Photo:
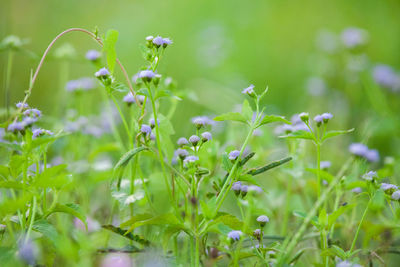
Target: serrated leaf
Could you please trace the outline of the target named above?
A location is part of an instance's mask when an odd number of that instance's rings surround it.
[[[55,227],[46,220],[44,219],[39,219],[33,223],[32,229],[40,233],[44,236],[49,239],[55,244],[57,241],[58,237],[58,233]]]
[[[314,140],[315,142],[315,138],[312,133],[304,130],[299,130],[294,132],[293,132],[289,134],[283,136],[279,136],[279,138],[286,138],[303,139]]]
[[[347,130],[331,131],[327,131],[324,135],[321,140],[323,142],[328,139],[333,137],[341,135],[355,131],[354,130],[354,128]]]
[[[106,36],[104,42],[103,51],[106,53],[107,63],[108,68],[111,74],[114,72],[114,69],[116,61],[116,53],[115,46],[118,39],[118,35],[119,35],[118,31],[111,29],[107,31]]]
[[[115,233],[121,236],[136,242],[145,246],[149,246],[150,245],[150,241],[143,238],[142,236],[133,234],[131,233],[126,234],[126,230],[123,230],[122,228],[111,225],[102,225],[102,228],[106,229]]]
[[[245,123],[247,124],[248,123],[246,119],[241,113],[235,112],[230,112],[218,116],[213,119],[216,121],[235,121]]]
[[[258,124],[257,128],[263,125],[275,122],[280,122],[288,124],[291,124],[291,122],[286,120],[283,116],[271,115],[265,115],[259,124]]]

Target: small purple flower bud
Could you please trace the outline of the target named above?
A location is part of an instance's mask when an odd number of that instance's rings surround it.
[[[364,174],[362,177],[364,179],[368,181],[372,181],[373,179],[378,178],[377,172],[373,171],[369,171],[369,172]]]
[[[151,127],[145,124],[142,124],[141,129],[141,131],[143,134],[150,135],[152,131]]]
[[[184,146],[189,144],[188,140],[186,138],[182,137],[178,139],[177,144],[180,146]]]
[[[237,197],[240,193],[241,187],[242,185],[240,181],[233,183],[232,188],[231,186],[231,190],[233,190]]]
[[[22,123],[24,127],[26,127],[30,126],[36,122],[37,120],[37,118],[31,117],[25,117],[24,119],[23,117]]]
[[[132,105],[130,104],[135,103],[135,98],[131,92],[128,93],[128,94],[124,96],[123,101],[129,105]]]
[[[248,191],[248,186],[246,185],[242,185],[240,189],[241,191],[241,196],[244,197],[247,195]]]
[[[380,188],[384,191],[386,192],[384,193],[391,193],[398,189],[399,188],[395,185],[386,183],[382,183]],[[390,192],[387,192],[388,191]]]
[[[189,154],[187,150],[183,149],[177,149],[175,153],[181,160],[184,160]]]
[[[164,41],[162,37],[160,36],[155,37],[152,41],[153,43],[157,48],[163,45],[164,43]]]
[[[248,186],[248,192],[255,193],[255,194],[259,194],[263,193],[263,191],[261,187],[255,185],[252,185]]]
[[[27,109],[26,112],[25,110],[23,114],[26,116],[32,116],[36,118],[41,117],[42,114],[41,111],[35,108],[31,108],[33,109]]]
[[[171,40],[168,38],[163,38],[163,48],[166,48],[167,46],[172,44],[172,40]]]
[[[11,132],[22,131],[23,131],[25,126],[24,123],[20,122],[14,122],[10,124],[9,124],[7,128],[7,131]]]
[[[344,30],[341,34],[341,38],[343,43],[346,47],[351,49],[362,45],[366,43],[367,39],[367,34],[364,30],[352,27],[353,28],[348,28]]]
[[[101,55],[101,53],[99,51],[95,50],[89,50],[86,54],[86,59],[90,60],[91,61],[95,61],[99,59]]]
[[[196,156],[188,156],[184,159],[184,163],[187,164],[189,163],[193,163],[199,160],[200,159]]]
[[[400,88],[400,75],[397,74],[390,66],[381,64],[374,67],[373,72],[372,74],[375,81],[379,86],[392,90],[394,92],[399,90]]]
[[[231,161],[232,161],[236,160],[239,156],[240,155],[240,151],[238,150],[234,150],[230,152],[228,156]]]
[[[314,120],[317,124],[318,128],[320,126],[323,121],[323,119],[322,115],[316,115],[314,118]]]
[[[16,104],[16,106],[19,110],[22,106],[23,109],[29,108],[29,105],[27,103],[19,102]]]
[[[324,113],[321,115],[324,122],[325,123],[326,123],[334,116],[330,113]]]
[[[372,150],[368,150],[364,156],[369,162],[378,162],[380,158],[379,153],[376,149],[370,149]]]
[[[320,169],[327,169],[331,167],[331,162],[329,161],[321,161],[320,164]]]
[[[309,113],[303,112],[299,114],[299,119],[300,117],[301,121],[306,122],[304,123],[308,122],[309,118]]]
[[[400,198],[400,190],[396,190],[398,191],[393,192],[391,196],[392,199],[395,200],[399,200]]]
[[[261,227],[264,227],[267,222],[269,222],[269,218],[265,215],[261,215],[256,219],[258,223],[259,223]]]
[[[193,135],[189,138],[189,142],[192,143],[193,146],[196,146],[200,140],[200,137],[196,136],[198,135]]]
[[[260,240],[261,236],[261,230],[260,229],[256,229],[253,231],[253,236],[256,238],[258,239],[256,240]]]
[[[151,118],[149,121],[149,123],[152,129],[153,128],[155,127],[155,122],[154,118]],[[157,125],[161,124],[160,123],[160,121],[158,118],[157,120]]]
[[[18,255],[20,259],[26,263],[27,264],[31,266],[35,265],[36,260],[37,256],[37,248],[34,243],[30,240],[28,240],[25,242],[21,240],[19,243]]]
[[[150,140],[155,141],[156,139],[156,135],[152,132],[150,135]]]
[[[252,83],[250,86],[242,90],[242,93],[245,94],[246,94],[252,97],[255,96],[254,86],[255,87]]]
[[[103,78],[108,76],[109,74],[110,76],[110,71],[109,73],[108,69],[103,67],[104,68],[102,68],[94,74],[98,78]]]
[[[150,35],[151,36],[148,36],[146,37],[146,41],[153,41],[154,37]]]
[[[362,188],[360,187],[355,187],[357,188],[353,188],[352,191],[354,193],[358,194],[362,192]]]
[[[203,143],[204,142],[208,142],[206,141],[212,140],[212,134],[209,132],[205,132],[201,134],[202,138]]]
[[[201,116],[197,117],[194,117],[192,120],[192,122],[196,125],[197,129],[201,129],[201,128],[206,126],[207,124],[206,118]]]
[[[364,156],[367,152],[368,151],[368,147],[366,145],[359,143],[352,143],[349,147],[349,152],[357,156],[364,157]]]
[[[228,233],[228,238],[232,240],[233,241],[239,241],[242,234],[242,232],[240,231],[235,230]]]
[[[142,79],[145,82],[149,82],[155,77],[155,73],[151,70],[144,70],[140,72],[139,71],[138,77]]]

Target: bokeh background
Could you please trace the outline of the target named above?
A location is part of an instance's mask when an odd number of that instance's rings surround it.
[[[174,43],[168,50],[160,70],[165,74],[174,78],[178,85],[177,90],[191,92],[188,98],[180,104],[173,120],[176,129],[183,132],[191,117],[201,114],[216,114],[234,109],[243,99],[240,92],[251,83],[255,85],[257,90],[262,90],[268,85],[270,89],[266,102],[267,112],[290,116],[295,113],[309,111],[313,115],[324,112],[333,112],[338,129],[357,127],[351,141],[365,142],[371,147],[379,149],[382,155],[399,156],[399,124],[400,94],[383,88],[377,88],[370,78],[373,67],[380,63],[389,65],[397,72],[400,68],[400,2],[396,0],[378,1],[374,0],[300,1],[277,1],[255,0],[250,1],[212,0],[197,1],[177,0],[116,1],[102,0],[92,1],[2,0],[0,11],[0,39],[13,34],[29,41],[24,47],[24,51],[15,54],[10,87],[10,104],[22,99],[29,82],[30,71],[35,68],[39,60],[36,55],[41,55],[51,40],[60,32],[71,27],[80,27],[92,30],[97,26],[102,34],[112,27],[120,32],[116,52],[131,76],[144,64],[139,46],[147,35],[161,35],[173,39]],[[59,60],[53,52],[41,72],[29,102],[31,106],[39,107],[46,114],[57,115],[57,96],[68,97],[64,94],[66,81],[84,76],[93,76],[93,69],[84,58],[85,52],[98,46],[84,34],[74,33],[62,38],[55,48],[59,48],[68,43],[74,48],[75,57]],[[349,26],[363,30],[364,43],[356,49],[347,49],[342,40],[342,34]],[[4,74],[9,53],[3,50],[0,54],[1,103],[3,111],[6,103],[4,93]]]

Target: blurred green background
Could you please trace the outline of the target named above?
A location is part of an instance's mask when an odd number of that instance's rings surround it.
[[[399,146],[398,118],[381,110],[380,106],[392,106],[398,110],[399,94],[384,95],[390,102],[379,103],[371,114],[371,99],[364,99],[361,83],[336,82],[344,77],[343,61],[348,60],[348,54],[325,54],[318,48],[317,41],[322,32],[332,32],[339,40],[341,31],[349,27],[356,27],[368,31],[368,41],[362,51],[357,51],[357,56],[365,56],[371,66],[376,62],[390,65],[396,69],[400,69],[400,0],[378,1],[374,0],[302,1],[268,1],[264,0],[242,1],[223,0],[215,1],[204,0],[200,1],[175,0],[117,1],[101,0],[97,1],[3,0],[0,11],[0,40],[11,33],[31,41],[24,47],[40,56],[51,40],[60,32],[71,27],[80,27],[92,30],[97,26],[102,34],[112,27],[120,32],[117,48],[118,56],[126,67],[131,77],[144,63],[139,46],[147,35],[159,35],[169,37],[174,41],[161,65],[161,72],[176,79],[179,90],[192,90],[197,96],[197,101],[184,101],[179,107],[174,119],[177,128],[191,117],[202,113],[215,114],[233,109],[235,104],[241,103],[240,91],[252,82],[258,90],[263,90],[267,84],[270,90],[267,100],[268,112],[281,114],[289,117],[294,113],[309,111],[314,114],[328,111],[334,113],[337,119],[336,123],[343,127],[360,127],[358,134],[361,140],[370,137],[362,134],[375,120],[384,123],[383,134],[374,131],[375,140],[369,142],[371,146],[378,146],[389,154],[398,154],[394,148]],[[72,44],[76,51],[76,59],[66,62],[49,58],[40,74],[29,103],[40,108],[48,115],[56,109],[55,96],[65,89],[62,81],[93,75],[93,69],[83,57],[88,49],[98,48],[94,42],[81,33],[74,33],[62,38],[55,48],[67,43]],[[37,67],[38,59],[30,57],[25,53],[16,53],[11,82],[10,104],[21,100],[29,82],[30,70]],[[331,79],[327,83],[330,90],[325,95],[317,96],[307,93],[307,80],[313,76],[324,76]],[[4,73],[8,55],[4,51],[0,56],[0,72]],[[5,105],[4,88],[4,75],[1,75],[1,106]],[[328,72],[333,68],[340,70],[333,73]],[[373,119],[362,124],[366,118]],[[393,136],[388,142],[387,135]]]

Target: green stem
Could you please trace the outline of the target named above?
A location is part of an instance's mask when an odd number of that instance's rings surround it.
[[[25,242],[27,242],[29,238],[30,233],[33,225],[34,220],[35,221],[36,205],[36,196],[34,196],[33,199],[33,206],[31,212],[32,212],[31,216],[30,220],[31,218],[30,222],[27,232],[25,239]]]
[[[12,69],[13,64],[14,52],[11,50],[10,49],[8,57],[7,66],[5,74],[5,104],[7,112],[7,117],[9,117],[9,99],[10,85]]]
[[[361,219],[358,226],[357,230],[352,243],[349,254],[352,252],[355,246],[359,233],[360,230],[363,222],[368,210],[370,205],[372,202],[373,196],[371,196],[365,209]]]

